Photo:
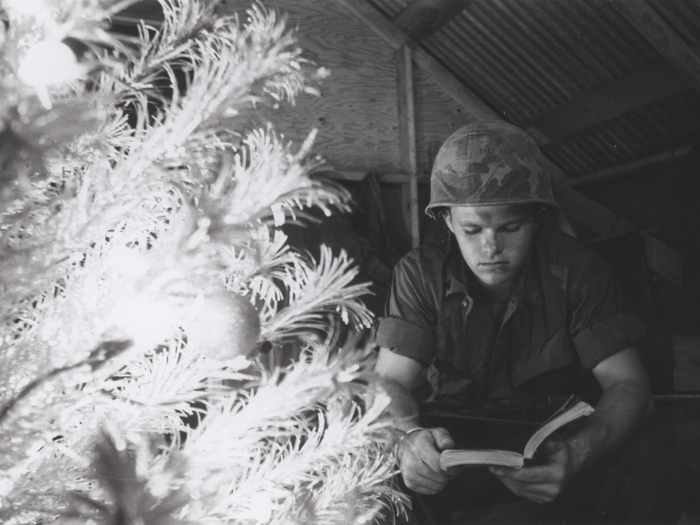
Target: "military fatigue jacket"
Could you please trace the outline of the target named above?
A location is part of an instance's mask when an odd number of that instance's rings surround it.
[[[602,360],[640,342],[645,330],[636,318],[625,311],[622,296],[609,268],[602,258],[565,233],[541,229],[535,235],[527,264],[520,277],[501,326],[496,327],[475,277],[464,262],[455,239],[451,234],[434,243],[415,248],[396,265],[384,317],[378,319],[375,328],[375,343],[419,362],[425,370],[433,399],[445,396],[468,400],[528,396],[543,388],[552,390],[549,395],[563,394],[592,379],[590,370]]]

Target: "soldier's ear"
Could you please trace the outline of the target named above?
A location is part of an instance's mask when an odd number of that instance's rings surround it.
[[[451,221],[451,217],[450,208],[446,208],[441,212],[441,216],[449,229],[454,234],[454,230]]]

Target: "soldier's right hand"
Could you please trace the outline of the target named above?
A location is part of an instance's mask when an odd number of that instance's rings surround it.
[[[460,467],[454,467],[447,470],[440,469],[439,464],[440,451],[454,447],[454,442],[447,430],[440,428],[430,428],[412,432],[404,438],[399,446],[398,455],[400,467],[404,482],[409,489],[421,494],[431,495],[440,492],[452,478],[454,478],[461,469]]]

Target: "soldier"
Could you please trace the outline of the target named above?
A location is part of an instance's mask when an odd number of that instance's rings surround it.
[[[653,399],[637,348],[644,331],[639,322],[625,310],[620,291],[603,259],[551,225],[548,217],[557,208],[542,154],[532,139],[521,129],[502,122],[475,122],[451,134],[438,152],[431,175],[431,199],[425,213],[446,223],[450,236],[419,247],[403,258],[395,269],[385,317],[378,319],[374,342],[380,347],[376,370],[385,380],[392,399],[391,410],[405,434],[399,447],[399,465],[406,487],[421,495],[440,494],[442,505],[470,507],[491,500],[482,494],[486,487],[500,487],[493,513],[480,515],[481,522],[508,520],[502,509],[519,508],[515,523],[521,523],[549,506],[528,504],[554,501],[577,473],[585,471],[621,447],[652,412]],[[578,394],[589,400],[597,388],[596,411],[572,435],[545,441],[546,463],[517,470],[500,468],[441,471],[437,463],[440,452],[455,445],[446,428],[422,428],[417,401],[426,400],[443,406],[503,399],[535,400],[548,395]],[[479,470],[490,478],[481,480]]]

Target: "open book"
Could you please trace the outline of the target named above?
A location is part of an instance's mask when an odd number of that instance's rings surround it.
[[[521,468],[527,460],[532,459],[539,445],[552,433],[563,426],[581,417],[589,415],[595,411],[591,406],[583,401],[577,400],[572,397],[533,433],[526,444],[523,454],[506,450],[478,449],[458,449],[446,450],[441,453],[439,461],[440,467],[444,469],[458,465],[497,465],[515,468]]]

